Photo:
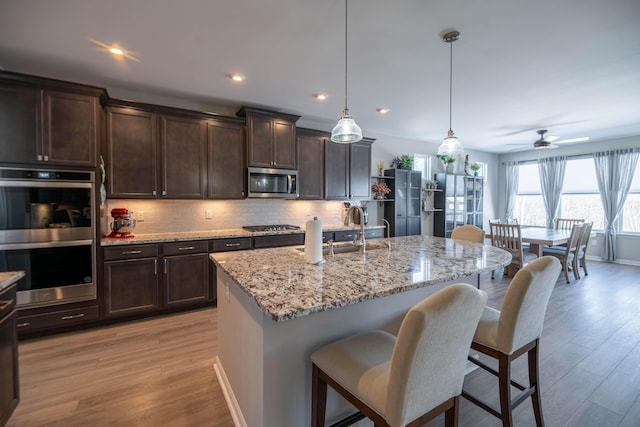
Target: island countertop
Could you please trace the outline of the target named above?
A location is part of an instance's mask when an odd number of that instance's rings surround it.
[[[336,254],[333,258],[325,256],[325,263],[318,265],[307,264],[303,253],[297,247],[289,247],[215,253],[210,255],[211,259],[257,304],[266,315],[276,322],[288,320],[385,296],[478,274],[507,266],[511,261],[511,255],[507,252],[491,246],[475,243],[430,236],[391,237],[391,250],[384,248],[371,250],[364,254],[357,252]]]

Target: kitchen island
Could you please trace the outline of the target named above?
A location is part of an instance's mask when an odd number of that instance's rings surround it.
[[[325,264],[313,265],[306,263],[303,252],[293,247],[219,253],[210,255],[217,267],[218,285],[218,356],[215,368],[236,425],[243,426],[304,426],[310,423],[311,368],[310,356],[315,350],[332,341],[364,330],[379,329],[396,332],[407,310],[422,299],[449,284],[463,282],[475,285],[478,274],[508,265],[512,257],[506,252],[490,246],[429,236],[410,236],[390,239],[391,249],[384,248],[383,241],[376,241],[377,248],[363,254],[358,252],[342,253],[326,258]],[[327,420],[332,422],[353,411],[346,402],[330,391],[327,400]]]

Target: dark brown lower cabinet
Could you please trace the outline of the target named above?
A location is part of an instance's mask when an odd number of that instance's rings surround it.
[[[0,403],[0,426],[4,426],[15,409],[19,402],[19,382],[18,359],[17,326],[17,312],[15,308],[16,284],[13,284],[3,290],[0,294]]]
[[[128,245],[104,248],[104,313],[105,317],[128,315],[158,310],[160,307],[158,265],[158,244],[148,245]]]
[[[199,302],[212,301],[211,285],[209,280],[211,267],[208,255],[208,241],[199,241],[197,242],[189,242],[167,243],[163,244],[164,292],[164,304],[169,307],[183,306]]]

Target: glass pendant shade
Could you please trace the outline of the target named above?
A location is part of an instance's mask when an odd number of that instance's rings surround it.
[[[360,141],[363,138],[361,129],[350,116],[348,110],[344,109],[341,117],[336,125],[332,130],[331,137],[331,141],[338,143],[352,143]]]
[[[443,141],[438,150],[438,155],[443,155],[456,156],[464,154],[464,149],[462,145],[454,134],[450,128],[447,136]]]

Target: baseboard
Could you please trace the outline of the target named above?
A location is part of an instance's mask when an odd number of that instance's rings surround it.
[[[640,261],[634,260],[616,259],[618,260],[613,261],[613,263],[617,264],[635,266],[640,266]],[[610,262],[598,256],[588,256],[585,258],[589,261],[602,262]]]
[[[248,427],[238,403],[229,382],[221,362],[218,356],[216,356],[214,367],[218,381],[220,385],[226,402],[234,423],[234,426],[239,427]]]

